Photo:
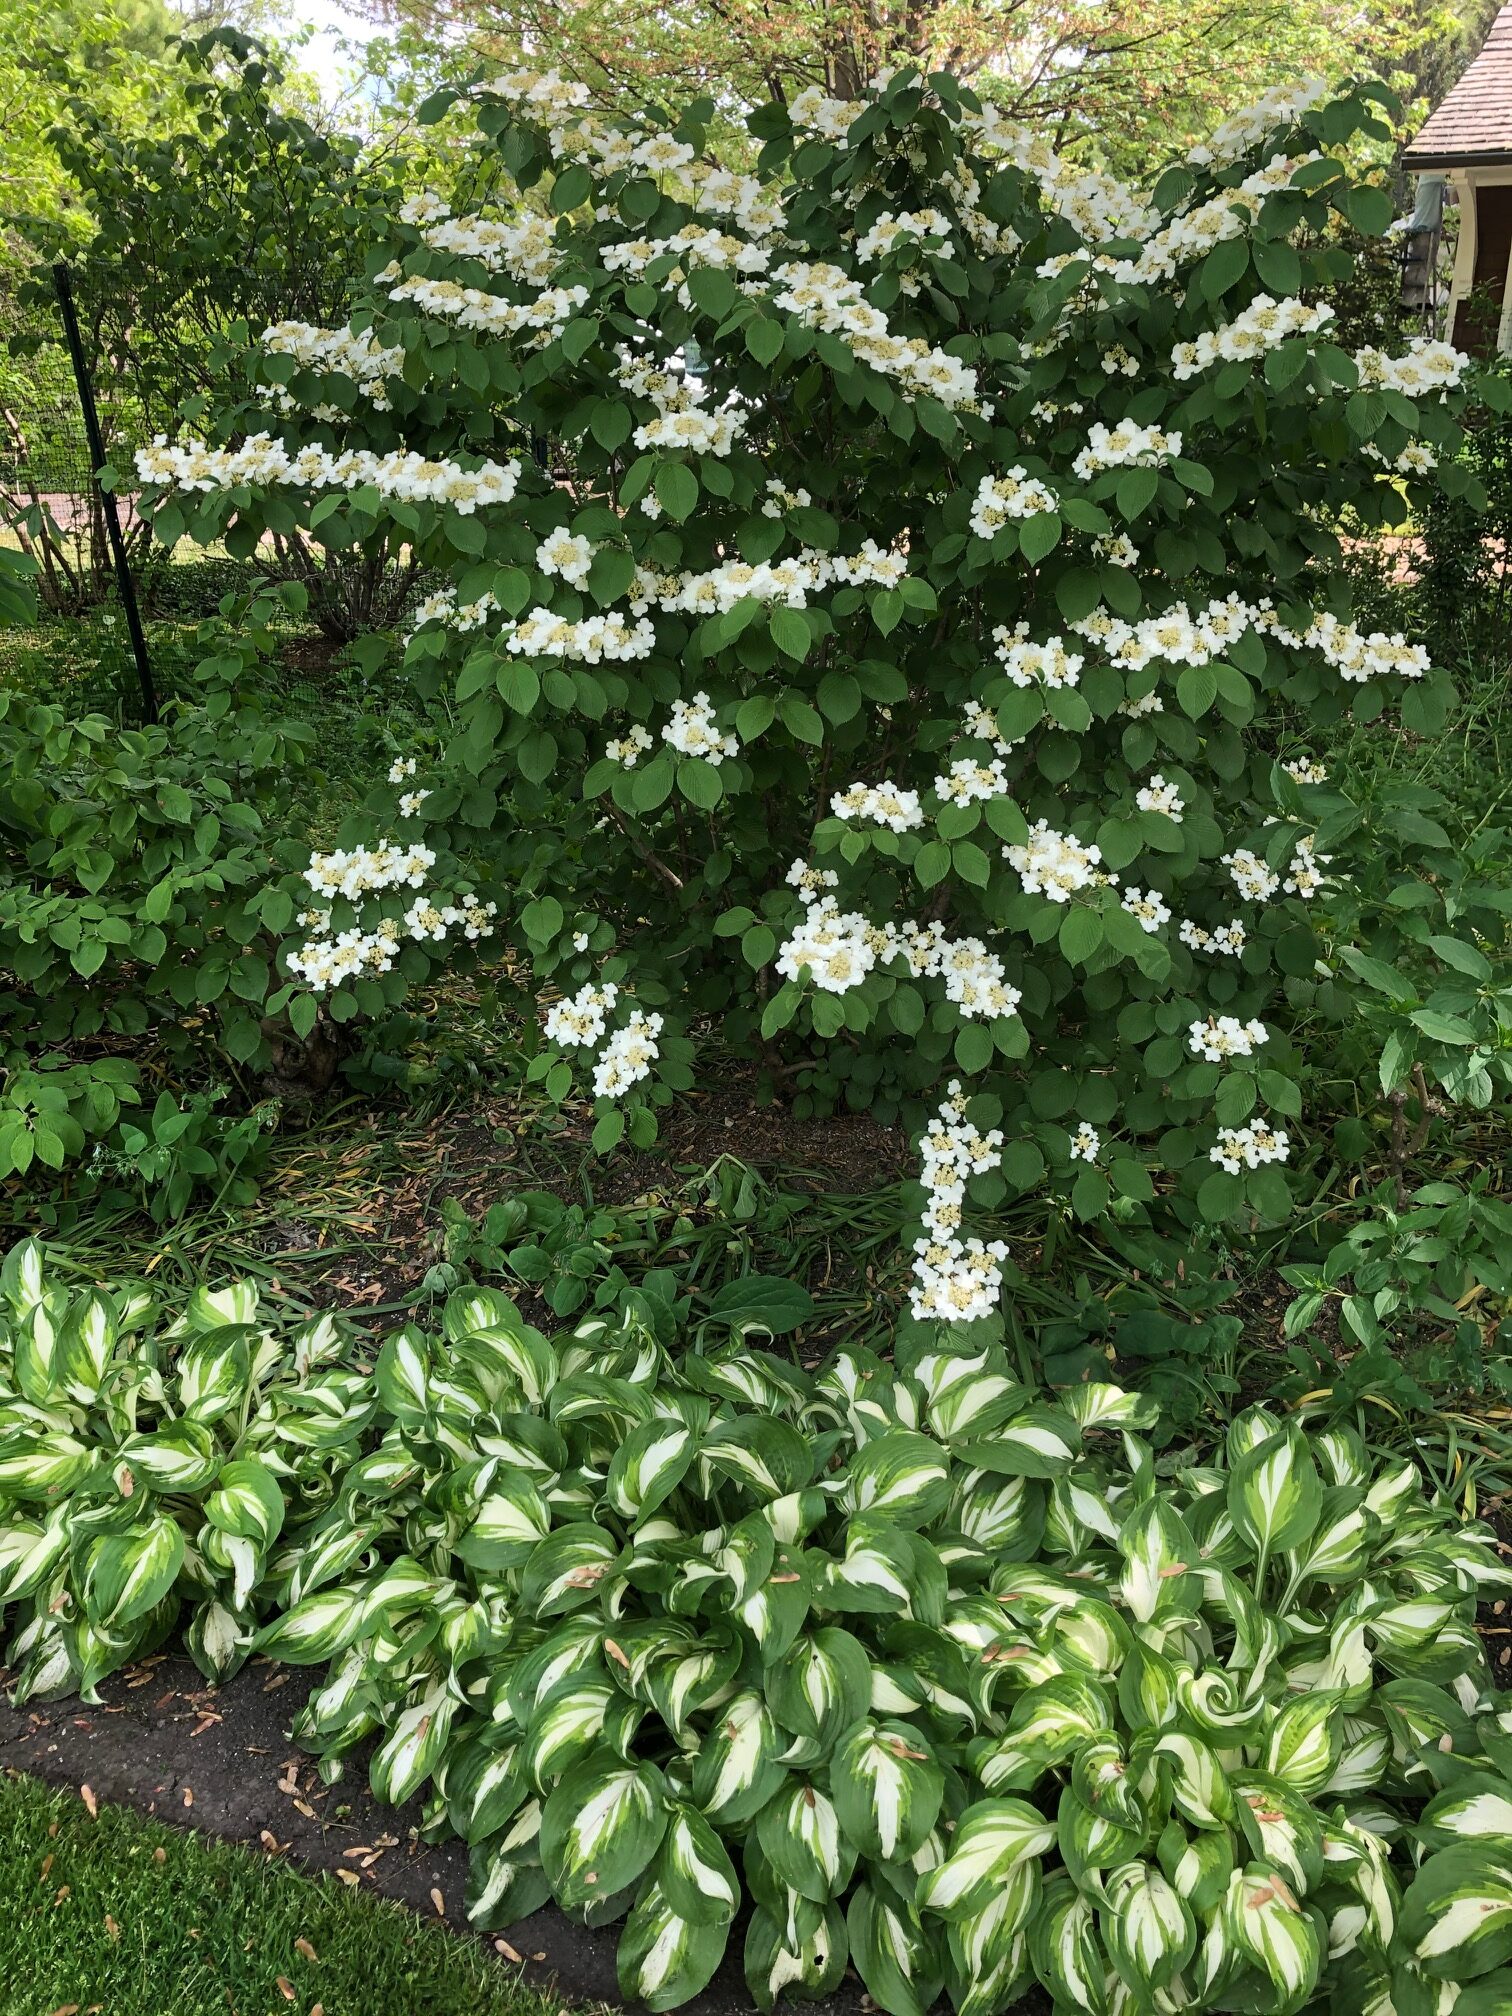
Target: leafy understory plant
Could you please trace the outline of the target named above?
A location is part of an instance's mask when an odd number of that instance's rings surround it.
[[[1187,1217],[1285,1216],[1290,1130],[1299,1114],[1296,996],[1318,965],[1315,916],[1359,849],[1362,814],[1293,737],[1353,711],[1431,733],[1448,691],[1419,647],[1355,624],[1338,525],[1398,523],[1442,487],[1475,492],[1457,457],[1467,358],[1420,340],[1398,355],[1336,343],[1326,293],[1348,268],[1329,221],[1380,234],[1392,204],[1346,165],[1355,137],[1389,139],[1377,90],[1280,89],[1141,191],[1072,164],[950,77],[900,69],[847,102],[812,91],[754,111],[755,173],[731,173],[706,155],[707,102],[663,132],[610,122],[560,76],[505,75],[431,101],[428,117],[464,96],[515,185],[496,212],[456,215],[431,191],[403,204],[350,327],[269,332],[257,387],[207,439],[156,443],[136,472],[168,538],[308,534],[336,553],[390,535],[446,579],[403,641],[404,665],[453,722],[441,760],[376,788],[341,847],[470,862],[548,1000],[536,1074],[553,1098],[592,1094],[599,1151],[654,1137],[656,1108],[691,1081],[690,1023],[716,1016],[725,1041],[781,1065],[801,1111],[847,1102],[920,1127],[955,1071],[1004,1152],[970,1169],[921,1251],[919,1293],[931,1316],[977,1316],[1001,1288],[995,1255],[969,1245],[963,1213],[1053,1183],[1083,1216],[1166,1189]],[[283,948],[293,1015],[378,1013],[429,971],[439,938],[400,944],[405,892],[339,879]]]
[[[621,1920],[620,1986],[655,2010],[676,2006],[711,1978],[742,1912],[745,1973],[757,2004],[827,1994],[851,1964],[888,2016],[923,2016],[943,1988],[962,2016],[995,2016],[1036,1981],[1067,2011],[1446,2009],[1463,1982],[1486,2016],[1512,1952],[1512,1717],[1497,1713],[1474,1621],[1477,1590],[1504,1582],[1490,1533],[1430,1501],[1411,1462],[1376,1465],[1353,1435],[1250,1409],[1209,1463],[1157,1462],[1143,1438],[1151,1403],[1105,1384],[1080,1384],[1050,1404],[1014,1380],[999,1349],[909,1344],[890,1361],[850,1348],[814,1376],[748,1341],[675,1353],[664,1306],[637,1298],[547,1340],[498,1291],[458,1290],[437,1338],[410,1326],[388,1338],[370,1375],[332,1368],[328,1327],[305,1334],[289,1360],[258,1326],[248,1288],[204,1294],[165,1326],[144,1297],[61,1294],[29,1246],[7,1262],[9,1397],[0,1441],[9,1600],[25,1601],[14,1658],[26,1689],[66,1687],[81,1649],[92,1679],[127,1630],[159,1632],[203,1553],[245,1568],[251,1587],[212,1603],[270,1657],[330,1666],[295,1726],[331,1777],[367,1737],[379,1796],[427,1799],[427,1824],[471,1843],[470,1917],[499,1929],[551,1899],[593,1925]],[[131,1326],[131,1356],[84,1347],[112,1323]],[[291,1502],[282,1532],[262,1482],[280,1480]]]

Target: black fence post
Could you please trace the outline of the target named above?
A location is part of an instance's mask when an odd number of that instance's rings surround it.
[[[149,723],[158,720],[158,702],[126,548],[121,529],[115,495],[99,482],[106,459],[88,366],[82,342],[67,263],[59,262],[52,271],[79,397],[92,464],[91,478],[102,508],[128,632],[138,675],[144,717]]]

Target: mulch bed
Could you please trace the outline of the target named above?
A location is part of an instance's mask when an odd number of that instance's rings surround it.
[[[240,1843],[393,1900],[477,1939],[541,1989],[553,1986],[572,2003],[621,2003],[614,1964],[619,1926],[587,1931],[550,1905],[499,1936],[473,1934],[463,1911],[469,1852],[459,1841],[430,1842],[419,1839],[420,1801],[397,1808],[374,1801],[367,1787],[366,1748],[356,1754],[340,1782],[326,1788],[310,1759],[287,1737],[289,1722],[324,1669],[293,1669],[255,1660],[221,1689],[211,1689],[186,1656],[158,1654],[104,1682],[102,1706],[86,1706],[72,1698],[16,1709],[0,1699],[0,1770],[21,1771],[92,1801],[126,1806],[167,1823]],[[708,1988],[684,2006],[690,2016],[727,2016],[753,2008],[740,1965],[745,1928],[737,1921],[722,1968]],[[863,1990],[850,1976],[838,1996],[810,2006],[818,2016],[862,2016]]]

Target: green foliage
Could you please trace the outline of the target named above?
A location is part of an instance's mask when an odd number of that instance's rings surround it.
[[[829,1992],[849,1961],[888,2016],[921,2016],[944,1987],[962,2016],[994,2016],[1036,1979],[1059,2005],[1109,2011],[1166,1997],[1186,2007],[1368,2010],[1384,1987],[1477,1978],[1503,1961],[1511,1743],[1473,1626],[1477,1590],[1504,1583],[1490,1535],[1429,1500],[1411,1461],[1375,1467],[1355,1436],[1249,1409],[1208,1464],[1157,1465],[1141,1435],[1151,1404],[1103,1383],[1078,1384],[1051,1405],[1018,1383],[996,1349],[845,1350],[815,1376],[743,1340],[677,1352],[662,1309],[637,1297],[548,1340],[496,1290],[460,1290],[446,1302],[441,1339],[409,1326],[388,1337],[371,1372],[342,1368],[339,1332],[322,1319],[285,1346],[260,1325],[252,1290],[199,1291],[171,1321],[147,1291],[60,1291],[29,1244],[6,1261],[0,1491],[9,1502],[3,1595],[23,1608],[9,1657],[23,1696],[89,1685],[192,1609],[190,1645],[207,1672],[228,1672],[249,1650],[330,1669],[295,1726],[332,1777],[363,1738],[378,1734],[369,1776],[383,1799],[426,1798],[426,1824],[471,1842],[470,1917],[498,1930],[552,1896],[592,1924],[624,1918],[619,1971],[625,1996],[670,2009],[709,1980],[747,1896],[746,1975],[756,2003]]]
[[[785,240],[700,197],[700,180],[620,164],[637,135],[610,135],[601,173],[576,115],[516,86],[479,94],[478,123],[530,206],[549,188],[548,249],[517,257],[436,235],[422,206],[400,218],[353,337],[395,351],[376,410],[351,375],[266,356],[261,370],[291,397],[279,438],[333,471],[343,449],[425,448],[465,489],[475,457],[516,450],[516,494],[477,509],[331,474],[310,486],[220,463],[155,502],[167,537],[315,528],[333,549],[397,529],[452,590],[406,642],[405,668],[456,727],[423,784],[425,842],[514,896],[513,935],[543,989],[618,988],[619,1008],[663,1017],[650,1078],[599,1097],[595,1149],[653,1139],[656,1107],[691,1081],[685,1030],[716,1017],[724,1040],[778,1070],[799,1114],[847,1104],[914,1126],[952,1072],[975,1080],[977,1125],[1001,1127],[1013,1150],[968,1198],[986,1208],[1054,1181],[1084,1218],[1161,1192],[1186,1222],[1284,1218],[1291,1199],[1281,1166],[1213,1167],[1216,1127],[1295,1125],[1300,1109],[1295,998],[1307,997],[1320,945],[1308,889],[1283,889],[1299,847],[1352,869],[1361,811],[1343,791],[1285,792],[1273,763],[1284,719],[1324,732],[1350,705],[1430,733],[1448,701],[1442,677],[1411,684],[1370,649],[1348,675],[1309,641],[1314,614],[1346,618],[1351,584],[1334,526],[1401,523],[1424,484],[1381,480],[1378,464],[1416,439],[1453,458],[1458,395],[1408,397],[1321,333],[1178,374],[1179,349],[1232,324],[1265,289],[1310,300],[1338,278],[1333,227],[1379,234],[1390,208],[1340,157],[1387,134],[1375,91],[1280,110],[1270,142],[1165,176],[1153,204],[1096,183],[1080,208],[1043,154],[980,145],[972,93],[905,70],[844,114],[844,147],[775,104],[753,114],[762,201],[781,201]],[[1196,614],[1231,593],[1262,614],[1219,642],[1132,656],[1106,639],[1121,625]],[[836,879],[848,972],[812,949],[793,857]],[[1069,892],[1033,885],[1009,857],[1041,820],[1093,869]],[[1258,1064],[1230,1071],[1193,1052],[1187,1031],[1210,1014],[1263,1021]],[[1129,420],[1182,439],[1127,466],[1084,461],[1092,428]],[[1005,655],[1017,624],[1083,659],[1075,680],[1011,676]],[[923,811],[895,827],[832,809],[852,780],[920,793]],[[979,487],[1014,471],[1050,501],[983,531]],[[397,969],[324,997],[337,1019],[396,1005],[407,978]],[[586,1091],[582,1048],[547,1047],[530,1069],[553,1101]],[[641,656],[551,640],[604,616],[654,633]],[[1281,148],[1308,159],[1228,226],[1241,183]],[[338,837],[350,847],[394,830],[396,793],[379,788]],[[862,253],[878,218],[926,209],[945,226]],[[1175,226],[1174,279],[1134,265],[1138,238]],[[717,743],[680,748],[666,733],[706,693]],[[1249,904],[1224,862],[1245,848],[1263,859],[1271,895]],[[803,297],[853,299],[879,349]],[[592,557],[572,581],[542,556],[565,533]],[[955,762],[991,771],[977,796],[934,787]],[[1148,930],[1120,897],[1151,890],[1173,914]],[[936,957],[887,941],[882,927],[943,933]],[[936,360],[927,385],[897,365],[894,338]],[[1153,775],[1179,793],[1179,817],[1138,801]],[[1081,1122],[1107,1138],[1096,1167],[1072,1158]],[[777,270],[790,255],[816,263],[819,279],[785,288]],[[689,447],[657,418],[701,404]],[[330,931],[371,928],[360,904],[336,904]],[[696,155],[705,133],[696,107],[672,137]],[[1244,949],[1225,957],[1210,934],[1239,917]],[[716,414],[737,427],[723,451],[698,432]],[[526,451],[549,438],[570,489]],[[529,311],[521,331],[474,327],[482,317]],[[961,962],[988,985],[951,987]]]

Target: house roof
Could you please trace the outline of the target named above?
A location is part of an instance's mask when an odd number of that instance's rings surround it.
[[[1432,113],[1403,156],[1403,167],[1415,171],[1477,165],[1512,164],[1512,3],[1500,9],[1478,54],[1442,103]]]

